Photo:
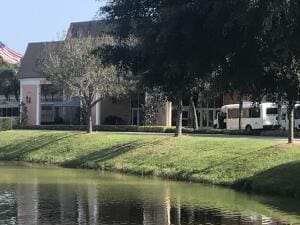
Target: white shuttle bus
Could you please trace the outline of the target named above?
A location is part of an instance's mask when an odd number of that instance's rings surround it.
[[[289,120],[287,112],[287,107],[285,106],[283,106],[281,111],[281,115],[280,124],[282,129],[287,130],[289,129]],[[300,130],[300,104],[296,104],[294,114],[295,124],[294,124],[296,129],[299,130]]]
[[[243,102],[242,125],[242,129],[249,131],[254,130],[263,129],[274,128],[278,127],[278,108],[277,104],[269,102],[259,104],[250,102]],[[226,105],[221,108],[221,112],[218,115],[217,127],[229,130],[239,130],[239,104],[233,104],[231,105]]]

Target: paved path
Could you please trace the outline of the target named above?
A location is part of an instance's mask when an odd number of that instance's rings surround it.
[[[268,140],[272,140],[278,142],[287,143],[288,139],[289,138],[279,137],[262,136],[240,135],[232,135],[214,134],[191,134],[191,136],[197,136],[218,138],[222,137],[223,138],[248,138],[253,139]],[[295,138],[294,143],[299,144],[300,144],[300,138]]]

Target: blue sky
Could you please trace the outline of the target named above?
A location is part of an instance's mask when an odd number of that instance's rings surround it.
[[[99,1],[91,0],[1,0],[0,11],[1,19],[0,40],[10,48],[24,55],[24,53],[28,43],[33,42],[50,41],[57,40],[59,35],[68,28],[70,22],[83,21],[94,19],[99,7],[103,4],[104,0]]]

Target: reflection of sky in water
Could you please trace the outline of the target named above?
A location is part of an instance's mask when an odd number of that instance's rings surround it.
[[[0,224],[106,224],[136,224],[148,225],[223,224],[228,225],[285,224],[279,221],[286,221],[286,224],[300,223],[299,209],[296,205],[297,201],[286,199],[255,197],[243,194],[227,189],[190,184],[136,178],[115,174],[111,174],[92,171],[61,169],[54,168],[50,169],[44,168],[28,168],[17,166],[9,166],[1,165],[0,170]],[[289,208],[285,208],[287,204]]]

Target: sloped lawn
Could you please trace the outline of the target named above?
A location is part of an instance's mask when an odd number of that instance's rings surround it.
[[[185,136],[177,139],[169,135],[132,134],[124,133],[110,133],[106,132],[89,135],[77,132],[43,131],[7,131],[0,133],[0,161],[19,161],[60,165],[58,166],[89,168],[117,171],[141,175],[146,175],[186,181],[201,182],[231,186],[244,190],[294,196],[300,196],[300,145],[295,145],[290,146],[269,141],[237,137],[199,137]]]

